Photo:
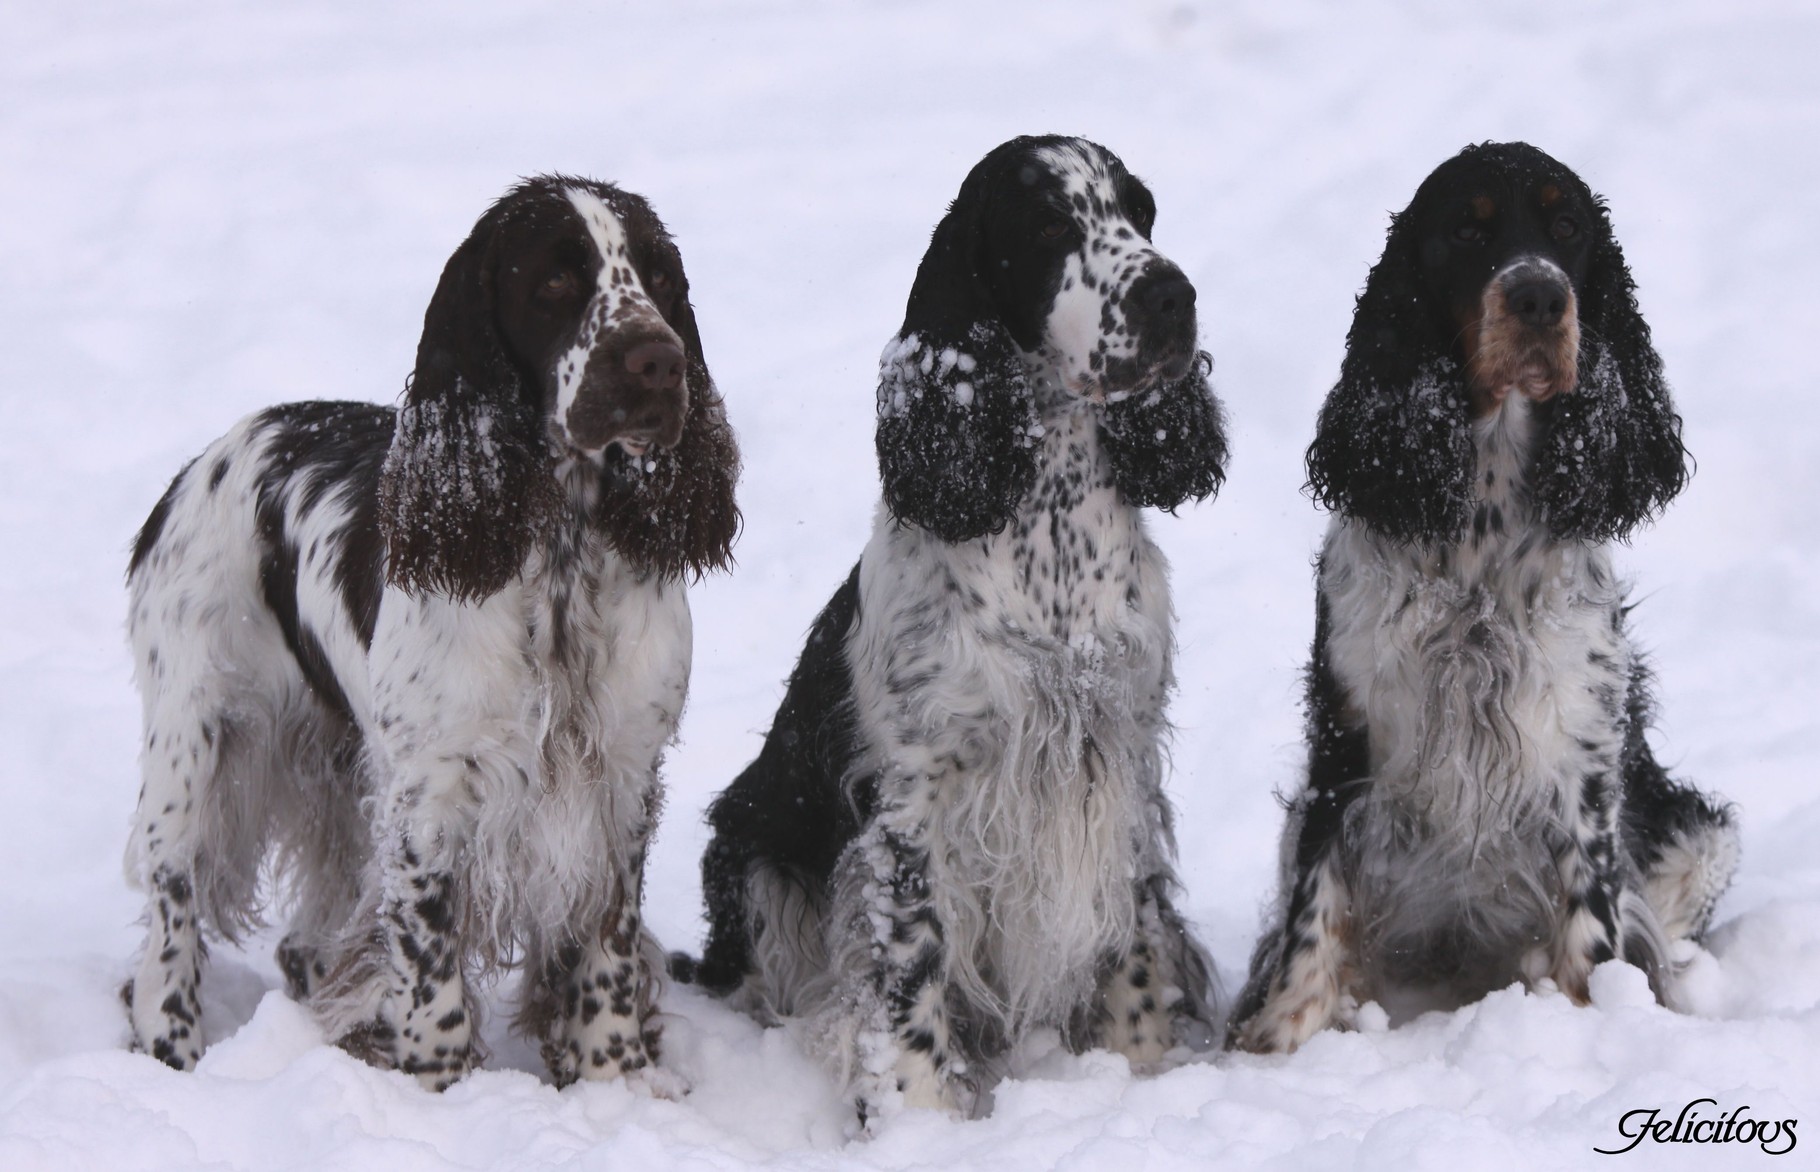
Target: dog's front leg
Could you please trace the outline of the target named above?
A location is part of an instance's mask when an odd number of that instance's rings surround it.
[[[946,939],[933,899],[927,813],[915,812],[925,803],[909,802],[880,812],[859,843],[859,863],[864,869],[864,913],[870,929],[871,983],[866,1000],[874,1007],[858,1038],[856,1108],[868,1127],[894,1106],[937,1109],[960,1115],[969,1114],[975,1097],[965,1080],[966,1062],[953,1049],[947,1001]]]
[[[1616,956],[1623,937],[1621,921],[1623,887],[1619,855],[1617,792],[1610,775],[1601,772],[1583,779],[1578,815],[1569,827],[1567,840],[1557,849],[1556,860],[1563,902],[1562,915],[1553,943],[1548,975],[1563,993],[1580,1005],[1589,1000],[1588,980],[1593,967]]]
[[[662,1098],[679,1098],[689,1089],[683,1078],[658,1068],[661,1028],[655,1013],[657,981],[649,959],[656,949],[646,940],[641,921],[639,893],[641,862],[621,887],[596,935],[583,946],[566,948],[547,966],[543,980],[562,1011],[543,1042],[543,1055],[554,1082],[561,1087],[580,1079],[605,1080],[622,1077]]]
[[[1311,866],[1300,872],[1281,933],[1281,953],[1269,975],[1261,1007],[1247,1018],[1234,1022],[1230,1044],[1239,1049],[1262,1053],[1294,1051],[1317,1032],[1335,1023],[1346,1006],[1348,970],[1351,966],[1349,937],[1350,911],[1347,887],[1334,854],[1326,852]]]
[[[1165,1067],[1168,1052],[1177,1045],[1200,1051],[1212,1046],[1219,1032],[1210,963],[1166,895],[1167,877],[1157,875],[1135,886],[1137,932],[1129,948],[1103,971],[1093,1010],[1093,1026],[1088,1042],[1125,1055],[1135,1071],[1156,1072]]]
[[[467,998],[461,969],[462,949],[458,931],[462,911],[453,874],[426,861],[424,846],[402,830],[383,843],[381,859],[383,890],[379,926],[391,977],[380,1017],[391,1038],[393,1064],[431,1090],[443,1090],[465,1075],[474,1063],[472,1007]]]

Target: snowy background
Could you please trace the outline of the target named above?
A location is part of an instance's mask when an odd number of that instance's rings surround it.
[[[1820,322],[1820,14],[1811,0],[1349,4],[1289,0],[1101,5],[1046,0],[603,4],[0,2],[0,887],[0,1169],[210,1168],[1332,1168],[1606,1167],[1620,1114],[1709,1096],[1761,1119],[1800,1118],[1810,1161],[1820,1136],[1820,407],[1813,355]],[[650,875],[648,919],[670,947],[697,946],[702,807],[755,752],[810,620],[860,552],[877,492],[871,437],[876,356],[895,328],[927,235],[972,162],[1004,137],[1053,130],[1103,141],[1151,184],[1161,208],[1154,241],[1197,283],[1204,341],[1235,426],[1233,475],[1220,499],[1152,526],[1173,563],[1181,648],[1174,780],[1189,910],[1235,989],[1271,882],[1280,790],[1294,785],[1299,756],[1298,672],[1312,628],[1311,555],[1323,520],[1300,492],[1301,455],[1387,219],[1433,165],[1471,140],[1527,138],[1568,162],[1609,198],[1700,464],[1690,490],[1619,559],[1638,584],[1635,626],[1661,672],[1659,756],[1742,807],[1746,854],[1685,1018],[1654,1007],[1634,970],[1601,969],[1590,1009],[1514,990],[1398,1030],[1324,1034],[1291,1058],[1232,1057],[1140,1080],[1109,1055],[1037,1055],[984,1122],[904,1115],[871,1144],[843,1143],[844,1106],[785,1030],[766,1032],[685,989],[668,998],[670,1059],[696,1086],[685,1102],[639,1100],[619,1086],[545,1087],[526,1047],[498,1044],[495,1065],[438,1098],[331,1050],[277,986],[269,939],[218,951],[204,995],[213,1048],[193,1075],[127,1053],[115,994],[139,935],[118,862],[136,789],[137,706],[123,633],[125,547],[178,466],[247,411],[287,399],[397,397],[440,266],[487,203],[521,174],[560,169],[619,181],[651,198],[682,244],[711,365],[746,452],[739,568],[696,589],[695,682]],[[1644,1147],[1618,1165],[1739,1168],[1765,1159],[1754,1147]]]

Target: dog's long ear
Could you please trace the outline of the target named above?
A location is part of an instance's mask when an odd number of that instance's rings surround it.
[[[1415,204],[1393,219],[1383,256],[1371,272],[1356,304],[1340,378],[1321,408],[1315,438],[1306,455],[1307,487],[1318,502],[1398,540],[1415,541],[1456,536],[1467,517],[1473,456],[1465,376],[1452,356],[1451,342],[1427,306],[1418,283],[1419,247]]]
[[[1634,284],[1602,201],[1593,201],[1596,241],[1580,296],[1581,338],[1578,386],[1573,393],[1556,396],[1542,407],[1546,430],[1530,476],[1541,513],[1556,538],[1598,541],[1625,539],[1635,527],[1654,518],[1683,488],[1689,476],[1688,457],[1681,441],[1681,419],[1675,411],[1650,332],[1636,305]]]
[[[665,318],[684,343],[689,404],[682,437],[672,450],[653,449],[636,460],[621,460],[612,452],[599,505],[599,518],[615,549],[630,561],[667,577],[686,578],[728,566],[742,520],[733,495],[740,465],[737,446],[720,397],[709,375],[694,314],[685,294]]]
[[[1201,352],[1183,378],[1106,406],[1101,426],[1101,439],[1111,458],[1115,483],[1126,503],[1172,510],[1189,499],[1203,500],[1217,493],[1224,479],[1228,450],[1223,409],[1210,387],[1211,357]]]
[[[903,327],[881,356],[875,438],[885,503],[898,522],[921,527],[945,541],[959,542],[1002,530],[1036,480],[1036,415],[1022,359],[1002,324],[978,269],[982,256],[980,217],[984,185],[983,168],[977,166],[935,231],[912,288]]]
[[[494,240],[500,210],[497,204],[448,261],[426,313],[415,368],[405,393],[379,483],[379,522],[387,547],[389,582],[407,591],[445,594],[457,601],[474,601],[495,593],[519,573],[535,536],[560,499],[540,416],[500,335],[495,304]]]

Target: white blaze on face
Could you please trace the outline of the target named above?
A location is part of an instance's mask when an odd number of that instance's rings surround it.
[[[1083,236],[1080,248],[1065,261],[1059,286],[1046,323],[1041,351],[1058,372],[1071,393],[1099,398],[1105,396],[1104,373],[1107,360],[1135,358],[1138,340],[1128,325],[1124,303],[1131,286],[1152,262],[1163,259],[1121,210],[1118,190],[1101,159],[1074,146],[1046,147],[1040,157],[1059,178],[1073,217]]]
[[[587,229],[599,258],[594,294],[583,313],[581,325],[573,345],[556,362],[557,393],[554,416],[567,429],[567,418],[583,383],[594,348],[603,333],[634,318],[649,317],[658,330],[669,330],[660,313],[646,292],[628,256],[626,231],[620,219],[597,194],[581,188],[567,188],[565,193]]]

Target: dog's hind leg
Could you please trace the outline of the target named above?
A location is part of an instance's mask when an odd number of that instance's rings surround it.
[[[1642,892],[1669,940],[1702,938],[1716,903],[1729,885],[1741,851],[1733,808],[1671,778],[1654,758],[1639,728],[1634,728],[1625,756],[1623,825],[1627,849],[1641,880]]]
[[[1292,895],[1285,923],[1275,937],[1281,947],[1251,979],[1258,988],[1248,988],[1227,1037],[1229,1047],[1260,1053],[1291,1052],[1321,1030],[1337,1022],[1346,1008],[1352,952],[1349,940],[1350,912],[1348,891],[1335,858],[1328,854],[1303,872]]]

